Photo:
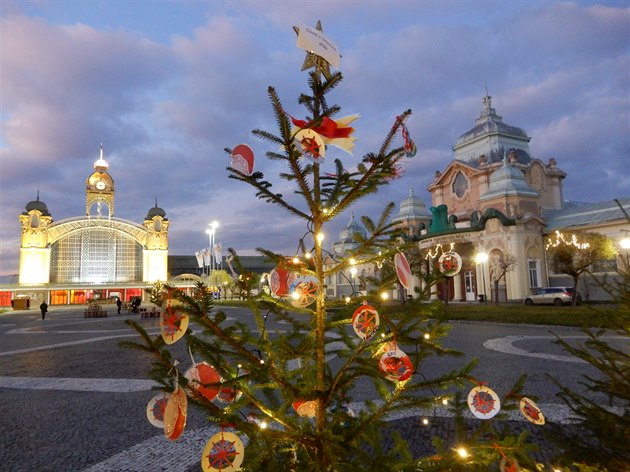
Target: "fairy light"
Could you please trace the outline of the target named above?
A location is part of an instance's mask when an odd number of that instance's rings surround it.
[[[321,232],[316,235],[316,240],[321,246],[321,244],[325,237],[323,233],[322,234]]]
[[[346,296],[345,299],[344,298],[346,304],[350,303],[351,299],[350,296]]]
[[[356,259],[352,258],[351,257],[348,261],[350,265],[355,265],[357,263]]]
[[[300,260],[296,255],[293,259],[293,263],[297,265],[298,264],[300,263]]]
[[[589,248],[590,244],[587,242],[579,242],[576,235],[572,234],[568,240],[563,233],[557,230],[555,232],[555,240],[551,239],[546,243],[545,250],[557,247],[563,244],[569,246],[573,246],[578,249],[583,250]]]
[[[312,257],[310,252],[306,252],[304,255],[304,256],[306,259],[310,259]]]
[[[382,294],[381,292],[381,298],[382,300],[386,300],[390,297],[389,296],[387,292],[383,292]]]
[[[425,333],[423,337],[424,337],[425,340],[429,340],[430,339],[430,335],[429,333]]]
[[[264,421],[261,421],[259,425],[260,429],[266,429],[268,425],[266,421],[262,420]]]
[[[436,258],[441,254],[455,250],[454,249],[455,243],[451,241],[448,251],[445,251],[442,244],[440,243],[439,242],[435,248],[435,253],[434,251],[430,249],[427,254],[426,253],[425,259],[432,259]]]
[[[448,400],[449,399],[446,398],[442,399],[442,404],[445,406],[449,405],[448,404]]]
[[[265,363],[264,359],[260,359],[260,361],[259,361],[261,365],[265,364]]]
[[[357,276],[358,271],[356,267],[352,267],[350,270],[351,275],[353,278]]]
[[[461,448],[456,449],[456,451],[459,457],[464,459],[468,457],[469,455],[468,451],[463,447],[459,447]]]
[[[426,426],[429,425],[429,420],[426,418],[422,418],[422,421],[421,419],[422,424]]]

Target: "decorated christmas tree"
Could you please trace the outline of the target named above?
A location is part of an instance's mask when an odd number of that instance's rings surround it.
[[[417,310],[384,310],[375,292],[345,301],[326,300],[325,281],[356,264],[391,264],[401,285],[408,287],[411,274],[400,232],[389,221],[394,204],[387,204],[377,221],[362,217],[367,234],[356,235],[352,250],[340,256],[327,252],[322,237],[333,220],[400,176],[401,160],[414,157],[416,150],[405,124],[412,111],[404,110],[385,127],[381,148],[360,158],[352,156],[358,115],[339,116],[342,107],[328,103],[328,94],[342,83],[342,73],[329,70],[340,65],[336,46],[324,36],[319,22],[316,29],[298,26],[298,45],[308,51],[302,70],[308,70],[309,91],[297,98],[303,112],[284,105],[274,87],[267,89],[277,130],[253,130],[253,135],[269,143],[268,159],[284,164],[283,173],[269,177],[254,168],[254,153],[245,143],[226,150],[233,158],[228,177],[256,188],[256,197],[284,209],[289,216],[304,222],[304,232],[296,236],[296,254],[277,254],[260,247],[259,252],[277,265],[268,278],[268,290],[255,295],[250,286],[244,287],[256,327],[230,319],[212,306],[212,293],[201,282],[188,294],[165,285],[157,285],[151,293],[152,301],[162,307],[161,336],[152,339],[137,323],[129,322],[141,333],[144,343],[125,343],[154,355],[151,375],[162,387],[147,410],[160,416],[160,405],[165,405],[161,420],[167,439],[175,440],[184,433],[188,404],[194,404],[220,429],[199,453],[203,470],[284,470],[306,471],[381,470],[449,470],[467,466],[503,468],[513,465],[523,440],[508,440],[508,434],[491,436],[496,446],[486,448],[484,454],[465,460],[447,446],[429,459],[413,457],[411,444],[388,426],[388,418],[407,410],[430,412],[444,407],[457,389],[470,381],[471,363],[431,378],[422,368],[428,357],[457,354],[439,345],[449,328],[431,317],[439,305],[417,304]],[[492,418],[500,410],[500,400],[490,388],[478,384],[467,397],[469,405],[481,420]],[[293,185],[294,195],[285,196],[275,192],[273,184],[283,180]],[[372,401],[354,401],[359,382],[373,392]],[[283,331],[270,328],[270,320],[283,322]],[[529,411],[538,421],[541,416],[531,401]],[[238,254],[231,250],[235,269],[239,272]]]

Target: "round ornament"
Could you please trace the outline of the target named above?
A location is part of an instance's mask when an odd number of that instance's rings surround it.
[[[403,287],[408,290],[411,285],[411,279],[412,275],[410,267],[408,261],[403,253],[397,253],[394,257],[394,262],[397,275],[400,282]]]
[[[244,445],[238,436],[234,433],[221,431],[215,434],[208,442],[204,448],[202,455],[201,463],[203,472],[214,472],[218,471],[225,472],[232,472],[237,470],[241,465],[244,459]]]
[[[300,276],[295,278],[295,279],[290,286],[291,298],[291,304],[296,307],[301,308],[305,308],[314,302],[317,296],[318,288],[318,281],[316,277],[312,276]]]
[[[315,163],[323,163],[325,160],[325,144],[322,138],[318,133],[311,129],[302,129],[295,134],[294,141],[295,145],[304,157]]]
[[[159,428],[164,428],[164,414],[167,402],[170,396],[167,392],[163,392],[156,395],[148,402],[146,412],[147,418],[152,425]]]
[[[519,408],[524,417],[529,421],[537,425],[545,425],[545,418],[543,413],[533,400],[523,396],[519,403]]]
[[[292,406],[294,409],[300,416],[312,418],[316,416],[317,406],[317,401],[313,400],[309,401],[297,401],[292,403]]]
[[[520,472],[520,468],[518,463],[516,459],[507,457],[508,456],[503,456],[499,465],[500,465],[500,472]]]
[[[184,336],[189,324],[189,317],[187,314],[181,313],[177,310],[175,305],[168,305],[166,309],[161,311],[160,318],[160,329],[162,337],[167,345],[173,344]]]
[[[366,304],[364,304],[355,310],[352,319],[352,325],[355,332],[360,339],[368,340],[375,334],[379,327],[380,321],[379,314],[375,308]]]
[[[467,401],[469,408],[475,417],[482,419],[489,419],[495,416],[500,409],[500,400],[497,394],[491,389],[485,386],[476,386],[468,393]]]
[[[231,167],[247,175],[251,175],[253,173],[254,165],[254,154],[252,150],[248,145],[244,144],[238,144],[233,150],[231,154]]]
[[[270,289],[273,295],[280,298],[286,297],[290,295],[290,286],[293,282],[295,278],[295,274],[288,270],[277,267],[271,271],[268,277]]]
[[[379,368],[384,375],[385,378],[392,381],[405,381],[409,379],[413,372],[413,365],[408,355],[398,348],[396,344],[392,343],[381,357],[379,361]]]
[[[190,368],[189,368],[185,374],[186,379],[189,381],[189,387],[195,390],[207,399],[212,400],[217,396],[221,388],[219,385],[208,385],[211,384],[218,384],[221,380],[219,375],[213,367],[206,363],[197,363]]]
[[[462,260],[460,255],[455,252],[451,251],[442,254],[438,259],[438,268],[442,274],[448,277],[452,277],[456,275],[460,272],[462,265]]]
[[[183,390],[178,387],[171,395],[167,402],[164,414],[164,432],[166,437],[171,440],[175,440],[182,434],[185,427],[187,416],[187,398]]]

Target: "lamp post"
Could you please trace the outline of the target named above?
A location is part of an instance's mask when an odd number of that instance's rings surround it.
[[[210,268],[208,274],[210,280],[212,280],[211,276],[214,271],[214,265],[215,261],[214,252],[214,242],[216,230],[220,223],[215,220],[209,224],[210,227],[206,231],[209,237],[210,263]]]
[[[488,302],[487,301],[487,295],[485,278],[484,263],[488,260],[488,256],[489,255],[484,252],[480,252],[475,255],[475,261],[477,264],[481,264],[481,268],[483,284],[484,298],[484,303]]]

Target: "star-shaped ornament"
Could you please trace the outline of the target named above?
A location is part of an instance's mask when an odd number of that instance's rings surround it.
[[[302,71],[315,68],[315,75],[319,78],[321,73],[329,81],[332,77],[330,69],[330,63],[323,57],[312,51],[307,50],[307,53],[301,69]],[[298,47],[300,44],[300,28],[297,26],[292,27],[298,36]],[[324,32],[321,25],[321,21],[318,21],[315,29],[322,33]]]

